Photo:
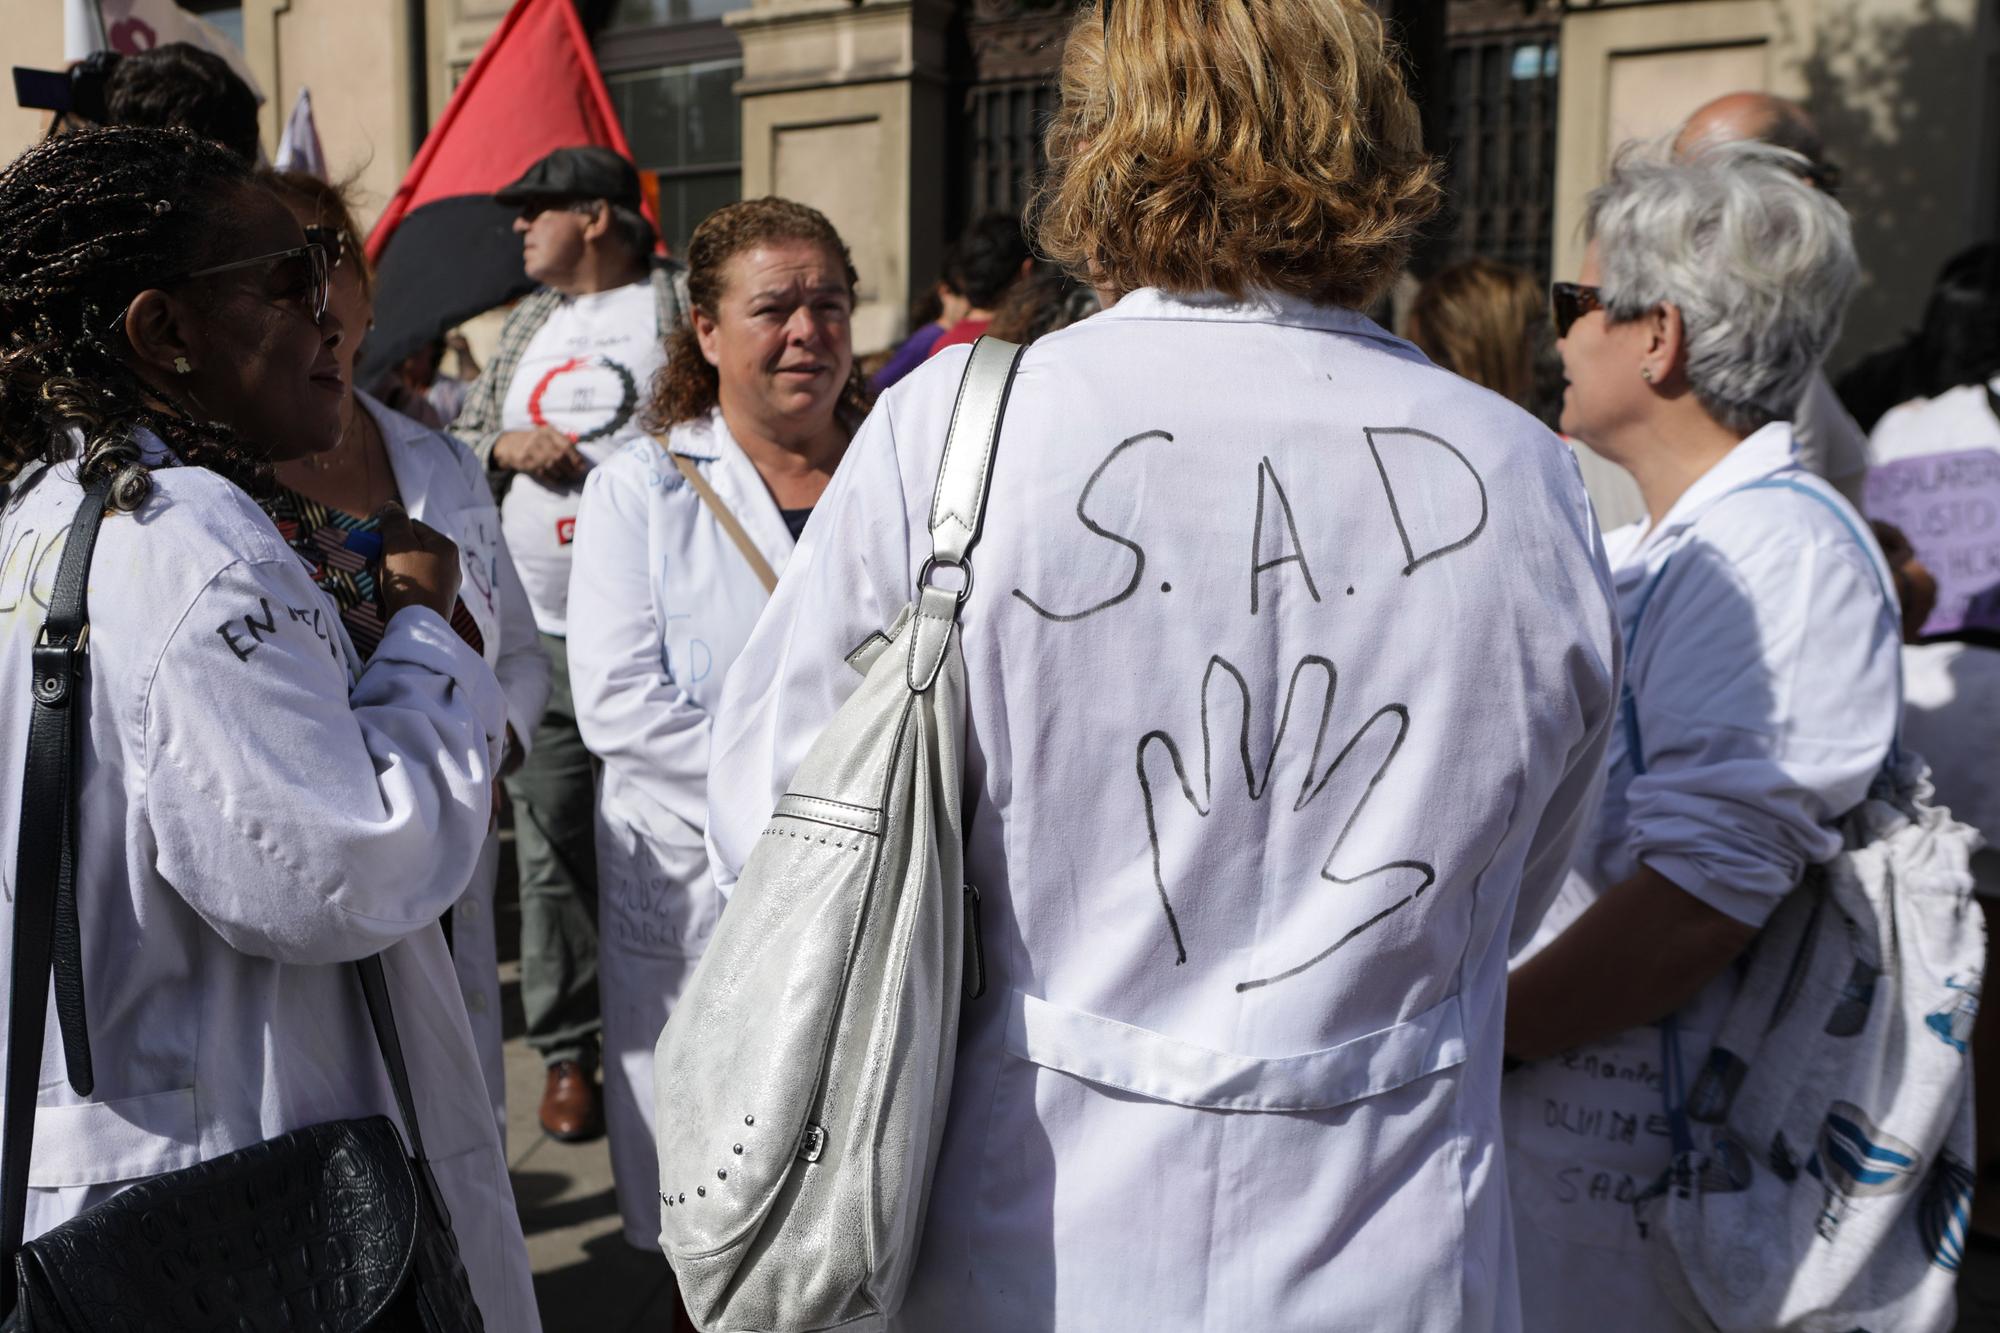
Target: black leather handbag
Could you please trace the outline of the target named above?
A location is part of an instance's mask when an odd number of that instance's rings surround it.
[[[375,1116],[318,1124],[134,1186],[22,1245],[37,1095],[49,993],[54,990],[69,1084],[82,1097],[94,1087],[86,1022],[75,883],[76,793],[86,666],[85,580],[103,512],[107,485],[87,489],[61,558],[46,621],[33,653],[33,701],[18,844],[4,1120],[0,1133],[0,1296],[8,1330],[214,1329],[242,1333],[282,1330],[426,1330],[430,1333],[475,1333],[483,1327],[437,1182],[425,1156],[407,1072],[379,956],[354,965],[409,1140],[408,1151],[389,1117]]]

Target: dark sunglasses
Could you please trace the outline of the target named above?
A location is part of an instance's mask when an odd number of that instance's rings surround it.
[[[594,216],[602,206],[602,201],[591,199],[559,198],[541,198],[524,201],[516,209],[516,216],[524,222],[533,223],[542,213],[554,210],[563,210],[579,214]]]
[[[1598,287],[1566,282],[1555,282],[1550,287],[1552,316],[1558,338],[1566,338],[1575,322],[1587,314],[1604,308]]]
[[[322,323],[328,304],[332,263],[325,245],[315,241],[302,246],[191,271],[150,285],[159,289],[198,279],[253,268],[269,271],[288,265],[296,266],[296,272],[287,275],[283,294],[288,297],[296,295],[301,299],[302,309],[315,324]],[[110,327],[113,332],[122,327],[130,305],[129,301]]]

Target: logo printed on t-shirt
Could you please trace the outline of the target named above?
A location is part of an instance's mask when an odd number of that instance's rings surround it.
[[[610,410],[609,418],[589,430],[564,431],[575,443],[586,443],[617,436],[632,419],[637,406],[638,391],[635,378],[630,369],[618,360],[602,355],[593,357],[573,357],[554,366],[541,376],[529,395],[527,408],[530,419],[537,427],[548,427],[551,423],[544,409],[544,398],[559,378],[583,372],[608,373],[618,386],[618,401]],[[598,384],[584,380],[568,385],[566,411],[572,414],[598,411]]]
[[[558,545],[565,546],[572,544],[574,539],[575,520],[574,516],[567,516],[557,519],[555,526],[556,538]]]

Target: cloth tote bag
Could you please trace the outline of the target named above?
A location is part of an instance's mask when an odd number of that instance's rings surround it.
[[[1723,1333],[1945,1331],[1953,1322],[1955,1274],[1963,1255],[1973,1187],[1971,1080],[1967,1047],[1984,963],[1984,926],[1972,897],[1969,861],[1980,835],[1934,806],[1923,761],[1897,748],[1863,803],[1843,819],[1844,848],[1830,863],[1812,868],[1764,927],[1746,960],[1742,983],[1690,1090],[1682,1079],[1684,1053],[1673,1019],[1662,1025],[1665,1106],[1675,1164],[1636,1205],[1662,1287],[1686,1316]],[[1832,508],[1876,564],[1874,549],[1839,507],[1807,485],[1778,476],[1741,489],[1793,489]],[[1630,698],[1623,709],[1634,761],[1643,764]]]

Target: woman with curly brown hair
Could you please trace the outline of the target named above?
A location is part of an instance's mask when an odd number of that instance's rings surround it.
[[[598,810],[599,930],[606,1114],[625,1235],[637,1247],[654,1251],[659,1227],[652,1071],[653,1047],[722,907],[704,849],[710,726],[725,676],[766,603],[770,582],[787,564],[871,400],[854,362],[849,324],[857,279],[845,243],[821,213],[791,201],[766,197],[725,206],[697,226],[687,251],[691,320],[672,335],[648,412],[652,431],[594,469],[585,484],[573,555],[568,650],[576,713],[583,739],[603,763]]]
[[[1028,346],[1013,381],[960,620],[966,679],[966,870],[982,898],[986,996],[964,1003],[950,1107],[903,1321],[918,1330],[1169,1328],[1511,1330],[1520,1327],[1498,1109],[1507,943],[1541,914],[1582,820],[1614,707],[1615,620],[1588,501],[1566,448],[1523,411],[1445,371],[1359,314],[1390,279],[1439,192],[1392,49],[1366,0],[1117,0],[1079,15],[1068,37],[1038,224],[1042,250],[1115,303]],[[843,657],[911,601],[930,552],[930,501],[967,354],[943,353],[883,397],[815,512],[814,529],[732,671],[712,747],[709,835],[719,881],[731,884],[804,753],[856,680]]]

